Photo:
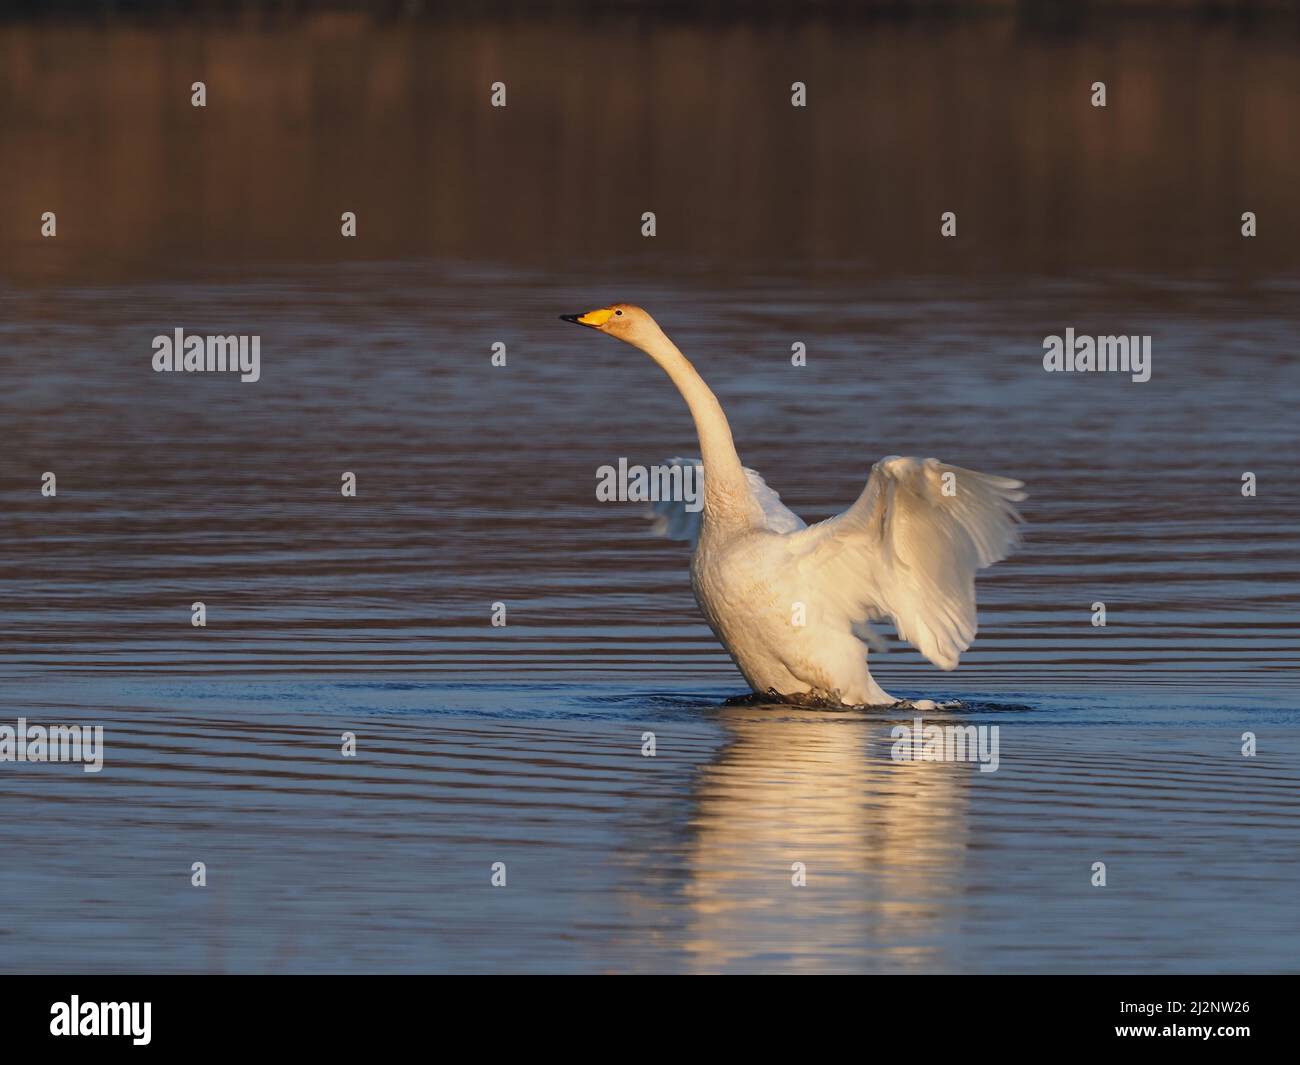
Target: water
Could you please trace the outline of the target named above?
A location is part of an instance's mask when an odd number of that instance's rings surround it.
[[[268,162],[244,229],[216,201],[102,182],[110,209],[171,219],[127,232],[93,220],[83,172],[68,173],[57,245],[7,233],[0,310],[3,537],[0,565],[0,719],[104,725],[105,769],[0,763],[0,969],[8,971],[1295,971],[1300,608],[1295,443],[1300,276],[1293,245],[1269,235],[1257,262],[1191,224],[1167,246],[1140,236],[1167,189],[1133,188],[1133,213],[1045,221],[1033,238],[986,235],[942,270],[880,205],[899,173],[823,188],[818,210],[884,226],[871,255],[838,226],[814,227],[792,257],[785,229],[704,227],[652,255],[572,229],[606,185],[637,218],[636,165],[612,151],[597,178],[574,166],[565,196],[518,181],[505,200],[490,166],[450,233],[440,206],[425,241],[391,222],[356,258],[296,242],[299,214],[268,236],[267,221],[296,196],[282,163]],[[911,714],[722,706],[744,686],[693,607],[684,547],[650,538],[636,507],[595,501],[596,468],[696,452],[682,400],[639,352],[555,320],[617,297],[643,303],[696,362],[727,408],[742,456],[809,521],[850,504],[878,457],[914,452],[1027,481],[1023,550],[980,578],[980,636],[956,673],[942,674],[901,644],[872,664],[888,691],[964,703],[935,719],[999,726],[1000,769],[890,760],[890,728]],[[14,102],[72,77],[64,63],[95,56],[110,84],[180,31],[107,28],[118,49],[88,49],[89,29],[17,25],[0,30],[0,47],[46,60],[9,64],[3,142],[32,161],[10,184],[31,214],[52,186],[47,168],[125,117],[127,89],[84,101],[103,112],[37,136]],[[773,219],[795,176],[786,160],[733,201],[720,191],[728,153],[756,150],[728,119],[696,159],[704,186],[656,173],[662,217],[708,207]],[[261,335],[262,380],[151,372],[151,338],[176,329]],[[1153,379],[1043,373],[1042,338],[1065,331],[1152,335]],[[371,218],[386,196],[411,205],[423,148],[370,142],[387,167],[354,166]],[[1295,90],[1292,53],[1219,34],[1209,38],[1221,59],[1265,47],[1235,91],[1250,104]],[[255,128],[304,138],[326,171],[352,166],[329,124],[301,132],[290,92]],[[1126,38],[1162,91],[1201,61],[1139,28]],[[1279,218],[1291,150],[1275,137],[1247,185]],[[1056,50],[1084,66],[1097,41],[1048,41],[1012,37],[1003,57],[1034,71]],[[478,117],[444,127],[439,172],[468,151],[504,152]],[[431,112],[427,84],[403,67],[388,85],[398,127]],[[682,63],[718,45],[718,28],[686,27],[653,38]],[[878,81],[876,98],[947,128],[916,85]],[[756,85],[780,29],[727,38]],[[791,46],[849,76],[849,48],[809,29]],[[347,114],[347,64],[315,73],[320,112]],[[1221,129],[1198,147],[1150,116],[1170,159],[1219,158]],[[984,23],[941,38],[948,55],[990,55]],[[170,123],[136,134],[144,157],[184,145],[187,134]],[[232,181],[241,137],[226,125],[203,134]],[[523,27],[503,45],[517,63],[562,33]],[[1011,157],[958,137],[930,161]],[[531,120],[570,113],[538,73]],[[1209,198],[1233,199],[1239,178],[1220,168],[1198,174]],[[1002,211],[999,189],[972,186],[962,217]],[[656,82],[652,122],[685,113],[678,93]],[[572,54],[571,93],[612,61]],[[517,168],[549,157],[542,141],[510,147]],[[1079,263],[1063,263],[1055,240],[1077,227]],[[399,39],[363,26],[358,38],[381,54]],[[903,28],[891,44],[927,56],[930,44]],[[619,60],[638,77],[654,62],[635,48]],[[610,137],[627,110],[592,119]],[[189,885],[193,862],[207,863],[208,887]],[[40,496],[44,471],[57,473],[58,497]],[[1107,862],[1107,887],[1090,886],[1093,862]],[[343,732],[357,736],[357,758],[339,756]],[[807,344],[808,366],[789,365],[793,342]],[[506,862],[507,887],[490,886],[492,863]],[[1017,90],[985,69],[994,98]],[[340,495],[343,472],[357,474],[357,498]],[[1244,731],[1258,735],[1258,756],[1241,756]],[[194,601],[206,603],[207,627],[189,624]],[[1064,153],[1067,132],[1037,132]],[[822,124],[805,144],[830,151]]]

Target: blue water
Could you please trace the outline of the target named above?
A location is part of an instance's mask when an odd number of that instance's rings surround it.
[[[1295,971],[1300,945],[1297,911],[1300,595],[1294,469],[1296,291],[1283,284],[915,280],[860,290],[830,278],[715,281],[624,275],[719,392],[744,457],[810,521],[848,505],[876,458],[910,451],[1027,481],[1025,546],[980,579],[980,636],[956,673],[942,673],[898,643],[871,665],[888,691],[963,704],[929,719],[999,727],[1000,768],[892,760],[890,729],[914,714],[722,705],[744,686],[693,606],[682,546],[650,538],[637,508],[596,502],[595,470],[621,456],[645,463],[694,450],[682,401],[640,354],[554,320],[605,289],[598,277],[394,264],[347,270],[308,268],[194,284],[88,286],[49,296],[0,290],[5,552],[0,557],[0,720],[103,725],[105,767],[0,763],[0,968],[9,971]],[[150,338],[179,324],[194,332],[234,331],[235,322],[263,335],[261,383],[151,373]],[[1042,337],[1114,322],[1156,338],[1152,381],[1044,374]],[[789,366],[792,341],[807,343],[808,367]],[[339,495],[341,472],[357,473],[357,498]],[[58,497],[38,493],[45,470],[58,472]],[[489,365],[494,340],[508,344],[507,368]],[[207,604],[207,627],[190,625],[192,602]],[[1245,470],[1257,474],[1258,495],[1240,495]],[[1092,625],[1094,601],[1107,603],[1107,626]],[[492,863],[505,862],[506,886],[491,886]]]

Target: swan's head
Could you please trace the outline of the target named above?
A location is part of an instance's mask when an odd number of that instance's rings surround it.
[[[560,315],[561,319],[589,327],[614,336],[637,347],[661,333],[652,317],[640,307],[625,303],[617,303],[606,307],[575,315]]]

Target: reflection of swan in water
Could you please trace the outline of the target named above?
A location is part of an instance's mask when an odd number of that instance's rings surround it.
[[[685,949],[699,970],[737,969],[926,969],[952,967],[944,941],[960,918],[961,872],[966,836],[965,803],[970,767],[948,763],[896,763],[890,759],[889,720],[827,712],[774,721],[771,709],[734,708],[720,714],[732,738],[715,762],[700,770],[693,796],[697,808],[686,853],[689,912]],[[807,886],[792,887],[794,862],[806,865]]]

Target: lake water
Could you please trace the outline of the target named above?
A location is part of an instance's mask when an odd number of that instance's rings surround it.
[[[104,769],[0,762],[0,969],[7,971],[1087,971],[1295,971],[1300,950],[1300,490],[1295,479],[1300,270],[1295,243],[1270,229],[1251,260],[1234,222],[1243,195],[1275,226],[1297,217],[1284,191],[1300,156],[1280,135],[1240,148],[1251,167],[1209,165],[1190,177],[1233,237],[1211,236],[1198,200],[1164,242],[1151,236],[1170,187],[1138,183],[1100,208],[1078,174],[1019,202],[1040,220],[1019,229],[996,181],[952,185],[976,242],[945,264],[938,238],[921,251],[889,199],[894,188],[937,230],[938,210],[898,169],[826,177],[805,230],[779,207],[800,183],[782,136],[815,160],[836,146],[833,124],[792,132],[788,116],[745,125],[741,97],[765,78],[784,31],[679,25],[548,78],[535,45],[561,46],[565,25],[518,26],[497,41],[483,26],[407,31],[319,20],[302,33],[7,24],[0,143],[30,162],[2,188],[34,220],[49,200],[68,204],[54,242],[5,230],[0,284],[1,720],[103,725]],[[999,726],[1000,768],[892,761],[890,729],[913,714],[722,705],[745,687],[693,606],[684,546],[651,538],[636,505],[596,502],[597,468],[697,452],[686,408],[661,373],[637,351],[556,320],[619,297],[647,306],[720,394],[743,457],[810,522],[848,506],[880,456],[922,454],[1027,482],[1025,545],[979,580],[980,637],[952,674],[897,643],[871,667],[890,692],[963,702],[930,720]],[[1211,33],[1205,56],[1140,28],[1122,39],[1148,110],[1117,109],[1108,174],[1136,175],[1155,135],[1163,174],[1233,150],[1227,119],[1190,144],[1160,100],[1198,64],[1262,124],[1297,94],[1295,56],[1262,39]],[[928,40],[905,27],[861,27],[841,43],[812,26],[792,35],[792,59],[830,64],[833,115],[853,112],[851,45],[952,56],[951,79],[986,84],[988,114],[1018,98],[1014,72],[1041,75],[1052,99],[1104,49],[1090,36],[1056,41],[980,23]],[[878,98],[937,134],[915,150],[934,173],[1017,156],[1051,169],[1073,134],[1038,117],[1034,135],[983,144],[914,85],[868,73]],[[182,55],[229,74],[249,126],[210,105],[202,159],[183,157],[189,106],[138,130],[128,112],[167,80],[193,81]],[[1043,372],[1043,338],[1069,329],[1152,336],[1152,380]],[[261,336],[261,380],[151,371],[151,341],[175,330]],[[452,122],[432,103],[456,70],[418,62],[445,49],[486,85],[495,60],[519,78],[517,140],[495,141],[488,113]],[[595,106],[594,176],[541,134],[569,135],[575,97],[615,74],[654,86]],[[714,84],[698,59],[729,46],[740,77],[709,117],[688,106]],[[324,239],[352,192],[375,239],[350,258]],[[650,176],[616,149],[630,121],[659,130]],[[770,150],[780,160],[729,195],[727,166]],[[653,196],[668,245],[643,253],[635,226]],[[379,121],[350,161],[345,145],[358,98]],[[910,141],[878,114],[862,135],[890,154]],[[718,128],[695,156],[665,115]],[[187,193],[164,181],[146,160],[169,159],[198,183]],[[632,238],[574,232],[579,216],[611,231],[626,214]],[[471,189],[454,160],[477,152],[485,188]],[[89,93],[77,60],[94,63],[113,93]],[[88,107],[42,128],[59,97]],[[700,85],[650,77],[659,68],[692,70]],[[432,115],[420,140],[388,138]],[[344,39],[377,57],[358,68]],[[287,54],[278,76],[254,58]],[[698,176],[658,161],[691,158]]]

